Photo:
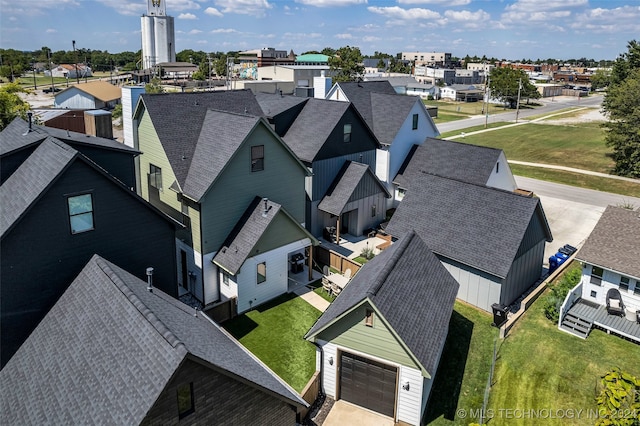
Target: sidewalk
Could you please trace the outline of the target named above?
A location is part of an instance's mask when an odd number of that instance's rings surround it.
[[[589,175],[613,179],[622,180],[635,183],[640,184],[640,179],[637,179],[613,175],[581,169],[572,168],[563,166],[552,165],[539,163],[533,163],[514,160],[508,160],[509,164],[514,164],[535,167],[560,170]]]
[[[292,292],[294,293],[313,306],[317,309],[323,312],[329,307],[330,303],[326,300],[314,292],[307,286],[299,286]]]

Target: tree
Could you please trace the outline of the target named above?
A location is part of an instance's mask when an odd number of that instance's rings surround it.
[[[161,81],[158,77],[154,77],[149,83],[145,85],[145,89],[146,93],[151,94],[165,93],[164,92],[164,90],[161,85]]]
[[[627,44],[628,51],[620,55],[613,64],[611,76],[611,83],[615,85],[620,83],[627,78],[627,77],[632,70],[640,68],[640,42],[633,40]]]
[[[491,70],[489,88],[491,92],[491,96],[500,100],[505,103],[508,103],[510,108],[515,108],[517,104],[519,90],[521,99],[538,99],[540,95],[535,86],[530,83],[527,74],[522,70],[510,68],[495,68]]]
[[[598,69],[591,75],[590,79],[591,85],[591,89],[594,90],[608,87],[610,82],[611,76],[610,71],[603,69]]]
[[[16,83],[10,83],[0,87],[0,130],[4,129],[9,123],[19,116],[26,120],[30,105],[19,96],[19,93],[29,93]]]
[[[333,79],[333,83],[338,82],[354,81],[364,74],[363,57],[359,48],[347,46],[338,49],[335,55],[329,58],[329,64],[331,71],[335,72]]]

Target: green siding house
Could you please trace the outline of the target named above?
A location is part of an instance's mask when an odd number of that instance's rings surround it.
[[[221,267],[213,263],[213,259],[228,239],[232,239],[257,197],[274,203],[292,219],[286,226],[304,228],[305,179],[309,172],[261,115],[261,110],[250,91],[232,91],[189,94],[142,95],[133,116],[136,129],[136,147],[142,152],[138,166],[141,196],[188,226],[188,231],[177,234],[178,284],[181,293],[189,292],[205,306],[227,299],[229,292],[221,293],[220,289],[228,280]],[[290,252],[278,255],[277,269],[269,264],[269,283],[256,283],[257,276],[248,266],[235,272],[252,276],[255,287],[259,284],[263,287],[274,285],[286,291],[288,257],[316,242],[304,231],[290,229],[282,233],[279,241],[269,243],[272,251],[287,246]],[[256,297],[254,305],[266,301]],[[239,277],[231,276],[232,281],[238,281]]]

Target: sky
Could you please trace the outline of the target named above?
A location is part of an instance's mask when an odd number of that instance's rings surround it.
[[[447,52],[459,57],[478,55],[508,60],[557,58],[562,59],[613,59],[627,50],[627,41],[640,38],[640,0],[319,0],[161,0],[166,2],[167,15],[175,17],[176,51],[190,49],[208,52],[255,49],[268,47],[300,53],[327,47],[357,46],[365,56],[378,51],[394,55],[402,51]],[[138,51],[141,47],[140,16],[147,11],[147,0],[0,0],[0,48],[33,51],[45,46],[55,50],[71,50],[74,39],[77,47],[111,52]]]

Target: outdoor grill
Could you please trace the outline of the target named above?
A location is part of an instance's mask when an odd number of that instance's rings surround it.
[[[295,274],[299,273],[303,271],[304,259],[304,255],[301,253],[296,253],[291,256],[289,263],[290,261],[291,267],[291,272]]]

